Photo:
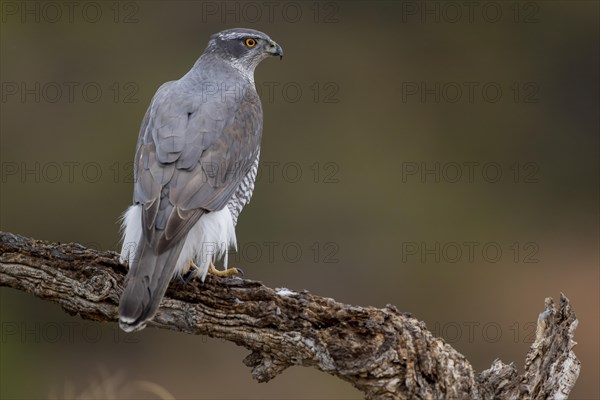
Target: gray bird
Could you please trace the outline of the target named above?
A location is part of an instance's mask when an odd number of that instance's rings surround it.
[[[258,167],[263,120],[262,106],[254,84],[254,70],[261,61],[270,56],[283,56],[283,49],[267,35],[255,30],[238,28],[223,31],[212,36],[204,53],[181,79],[163,84],[156,92],[142,122],[136,149],[134,164],[135,179],[133,203],[123,215],[123,244],[120,261],[129,264],[129,270],[119,307],[119,325],[126,332],[141,330],[154,316],[172,278],[190,272],[204,280],[208,272],[220,276],[228,276],[240,272],[234,268],[227,269],[227,249],[236,247],[235,225],[241,211],[251,198]],[[224,256],[225,271],[216,270],[213,263]]]

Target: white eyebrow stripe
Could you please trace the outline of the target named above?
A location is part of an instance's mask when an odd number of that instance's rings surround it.
[[[248,34],[242,33],[233,32],[233,33],[222,34],[221,37],[221,38],[226,39],[230,39],[241,38],[246,36],[250,36]]]
[[[229,32],[231,33],[226,33],[219,35],[220,38],[225,39],[238,39],[247,37],[265,39],[260,36],[251,34],[252,33],[233,32]]]

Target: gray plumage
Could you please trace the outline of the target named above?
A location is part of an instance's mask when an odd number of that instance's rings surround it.
[[[200,244],[190,243],[201,238],[207,241],[235,243],[235,234],[226,233],[230,224],[235,225],[239,214],[251,197],[258,166],[263,117],[261,103],[255,88],[253,75],[255,67],[269,55],[283,55],[282,48],[262,32],[246,29],[231,29],[212,36],[205,51],[189,72],[180,79],[163,84],[154,96],[143,120],[138,140],[135,159],[134,205],[128,210],[124,219],[125,237],[121,259],[128,261],[130,268],[119,306],[120,326],[127,331],[142,329],[155,313],[172,277],[185,271],[190,261],[204,259],[207,255]],[[210,260],[223,253],[220,249],[217,253],[208,255]]]

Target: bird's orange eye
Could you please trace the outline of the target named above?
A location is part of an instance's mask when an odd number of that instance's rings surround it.
[[[245,42],[246,46],[250,47],[250,48],[255,46],[256,44],[256,40],[251,38],[249,38],[245,40]]]

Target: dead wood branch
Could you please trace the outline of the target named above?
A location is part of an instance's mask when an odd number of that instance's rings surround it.
[[[566,398],[574,385],[579,374],[580,364],[572,351],[574,331],[578,322],[567,298],[562,295],[557,309],[552,299],[547,298],[545,310],[540,314],[536,339],[527,355],[525,371],[520,376],[514,367],[496,360],[490,369],[476,374],[467,359],[442,340],[433,336],[420,321],[390,305],[383,309],[353,306],[308,293],[271,289],[256,281],[207,277],[205,284],[173,282],[154,321],[149,326],[229,340],[252,351],[244,361],[257,381],[268,381],[290,366],[297,365],[314,367],[347,381],[363,392],[367,399],[395,399],[434,398],[477,399]],[[31,239],[9,233],[0,232],[0,286],[11,287],[60,304],[66,312],[97,321],[116,322],[118,302],[127,268],[119,265],[117,253],[88,249],[76,244],[59,244]]]

